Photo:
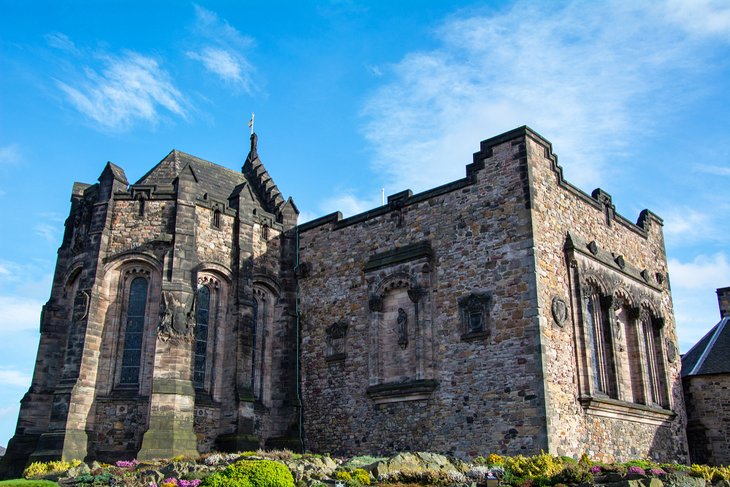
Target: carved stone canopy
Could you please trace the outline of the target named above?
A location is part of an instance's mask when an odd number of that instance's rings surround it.
[[[348,328],[348,324],[344,321],[340,321],[334,323],[327,327],[326,331],[328,338],[333,339],[340,339],[345,337]]]

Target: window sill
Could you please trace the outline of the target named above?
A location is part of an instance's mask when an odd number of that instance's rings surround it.
[[[667,426],[676,416],[675,412],[659,407],[623,401],[606,397],[595,397],[585,396],[579,399],[587,414],[614,419],[619,419],[661,426]]]
[[[335,363],[344,362],[346,358],[346,354],[344,353],[339,353],[337,354],[333,354],[329,356],[327,356],[325,360],[328,364]]]
[[[381,384],[369,387],[366,391],[369,398],[373,400],[375,404],[379,404],[420,400],[425,400],[429,398],[438,385],[438,381],[434,380],[415,380],[410,382]]]
[[[488,339],[490,335],[489,331],[480,331],[474,332],[465,333],[461,335],[461,341],[468,341],[483,340]]]

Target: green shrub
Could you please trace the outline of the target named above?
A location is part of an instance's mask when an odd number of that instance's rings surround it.
[[[371,484],[371,480],[370,475],[368,472],[361,468],[355,468],[352,472],[352,476],[354,481],[359,485],[367,486]]]
[[[31,463],[23,472],[23,477],[27,479],[42,477],[50,475],[59,475],[64,473],[73,467],[79,466],[82,462],[78,460],[73,460],[69,462],[63,461],[35,462]]]
[[[589,470],[583,465],[576,463],[568,463],[559,473],[552,478],[552,483],[559,483],[571,485],[586,483],[593,483],[593,476]]]
[[[335,479],[343,481],[347,483],[351,483],[353,479],[352,480],[352,476],[348,471],[344,470],[337,470],[335,473]]]
[[[222,471],[206,477],[203,481],[201,485],[208,487],[294,487],[294,481],[290,471],[286,466],[275,461],[267,460],[243,460],[230,465]]]

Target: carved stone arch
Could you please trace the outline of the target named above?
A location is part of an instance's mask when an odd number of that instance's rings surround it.
[[[253,285],[254,287],[258,286],[266,289],[273,295],[277,298],[281,295],[281,286],[277,279],[269,275],[265,274],[255,274],[253,277]]]
[[[132,387],[141,392],[150,387],[153,364],[148,358],[154,354],[155,342],[152,331],[158,326],[160,308],[162,264],[158,259],[148,254],[139,252],[126,252],[107,261],[102,270],[103,280],[99,290],[102,308],[98,310],[104,315],[104,326],[100,366],[108,370],[106,383],[99,388],[111,390],[121,385],[122,364],[128,325],[128,308],[132,282],[139,277],[144,278],[147,282],[146,296],[143,325],[141,332],[140,370],[136,384],[125,384],[125,387]],[[139,334],[140,330],[133,332]]]
[[[581,290],[584,297],[590,295],[592,290],[597,291],[600,295],[607,296],[612,294],[603,279],[596,274],[591,272],[583,273],[582,288]]]
[[[231,285],[233,281],[232,277],[233,273],[227,266],[213,262],[202,262],[193,269],[193,274],[197,276],[201,274],[209,274],[215,276],[229,286]]]
[[[614,303],[613,302],[614,309],[618,309],[619,307],[624,306],[629,309],[634,310],[638,308],[633,295],[623,286],[618,286],[620,287],[615,288],[613,293]]]
[[[414,278],[407,271],[397,271],[392,273],[379,277],[374,286],[374,294],[381,297],[385,295],[389,291],[394,289],[403,288],[407,289],[416,287]]]

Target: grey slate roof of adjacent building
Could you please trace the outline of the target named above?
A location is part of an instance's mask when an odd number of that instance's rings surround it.
[[[726,316],[714,327],[693,347],[682,357],[682,377],[700,375],[730,373],[730,317]]]
[[[226,202],[236,186],[246,182],[245,176],[241,173],[177,150],[172,150],[166,157],[135,183],[147,185],[158,184],[171,184],[185,166],[190,165],[197,178],[201,189],[212,198]]]

